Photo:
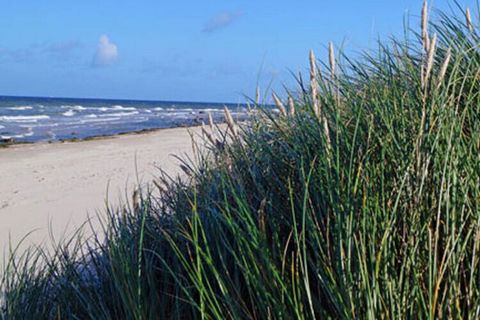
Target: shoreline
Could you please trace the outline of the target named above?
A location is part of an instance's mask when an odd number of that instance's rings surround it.
[[[49,145],[67,143],[73,143],[80,142],[93,141],[107,139],[113,139],[119,136],[138,135],[147,134],[164,130],[175,129],[188,128],[192,128],[201,127],[201,124],[195,124],[191,125],[182,125],[173,127],[155,128],[149,128],[131,131],[128,131],[111,134],[105,134],[88,136],[83,138],[77,138],[61,139],[44,141],[17,141],[12,137],[12,142],[0,141],[0,150],[23,145],[40,145],[45,144]],[[5,140],[11,140],[9,139],[2,139]]]
[[[14,248],[27,233],[32,232],[21,245],[22,249],[32,245],[46,244],[51,245],[52,238],[56,241],[69,235],[89,219],[93,232],[102,226],[99,219],[105,216],[106,204],[114,208],[119,208],[130,200],[135,188],[149,185],[160,173],[158,167],[173,176],[180,174],[179,161],[173,155],[183,158],[193,156],[190,132],[197,137],[201,132],[201,126],[169,128],[119,134],[92,139],[68,142],[16,144],[0,150],[0,175],[2,179],[0,186],[0,257],[5,256],[10,241]],[[86,236],[91,235],[92,229],[88,226],[84,231]]]

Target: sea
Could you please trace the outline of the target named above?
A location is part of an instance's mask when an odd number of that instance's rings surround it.
[[[215,122],[223,121],[223,110],[226,105],[237,119],[246,117],[247,109],[246,105],[226,103],[185,102],[165,101],[119,100],[103,99],[56,98],[44,97],[22,97],[0,96],[0,142],[45,142],[78,139],[83,139],[91,137],[165,128],[196,125],[208,122],[209,112]]]

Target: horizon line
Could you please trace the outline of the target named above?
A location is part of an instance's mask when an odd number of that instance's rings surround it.
[[[177,100],[169,100],[147,99],[139,99],[117,98],[106,98],[84,97],[78,97],[56,96],[48,96],[28,95],[22,96],[24,95],[10,95],[0,94],[0,98],[29,98],[52,99],[59,99],[82,100],[95,100],[118,101],[127,101],[150,102],[156,102],[179,103],[186,103],[209,104],[215,104],[222,105],[220,104],[231,105],[246,105],[248,101],[244,102],[225,102],[203,101],[199,101]]]

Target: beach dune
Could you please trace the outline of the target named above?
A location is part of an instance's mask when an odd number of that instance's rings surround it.
[[[30,234],[22,243],[21,249],[31,245],[48,244],[70,235],[90,217],[93,227],[98,225],[98,217],[105,216],[107,201],[111,205],[121,205],[130,196],[135,186],[150,182],[159,174],[158,166],[170,174],[177,174],[179,161],[172,155],[187,156],[192,154],[192,146],[189,131],[198,134],[200,128],[175,128],[161,130],[140,134],[131,134],[80,142],[54,143],[41,143],[29,145],[17,145],[0,151],[0,254],[5,255],[8,251],[9,242],[15,247],[25,235]]]

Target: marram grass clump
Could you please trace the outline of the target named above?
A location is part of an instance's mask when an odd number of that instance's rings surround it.
[[[207,150],[198,152],[195,160],[182,163],[186,178],[182,180],[162,176],[154,183],[156,190],[135,194],[134,209],[111,210],[105,226],[105,237],[62,244],[56,252],[48,254],[36,249],[23,256],[15,256],[5,267],[2,284],[1,312],[5,319],[49,318],[68,319],[305,319],[342,318],[374,319],[447,318],[476,319],[480,317],[480,141],[479,30],[469,11],[453,17],[440,13],[437,20],[428,22],[426,4],[421,19],[421,31],[407,39],[380,44],[377,52],[354,61],[329,47],[328,77],[322,74],[312,52],[310,56],[311,82],[306,88],[301,80],[298,96],[289,96],[286,103],[274,95],[280,114],[274,115],[267,111],[254,114],[247,123],[238,124],[226,110],[228,130],[221,130],[213,124],[203,128]]]

